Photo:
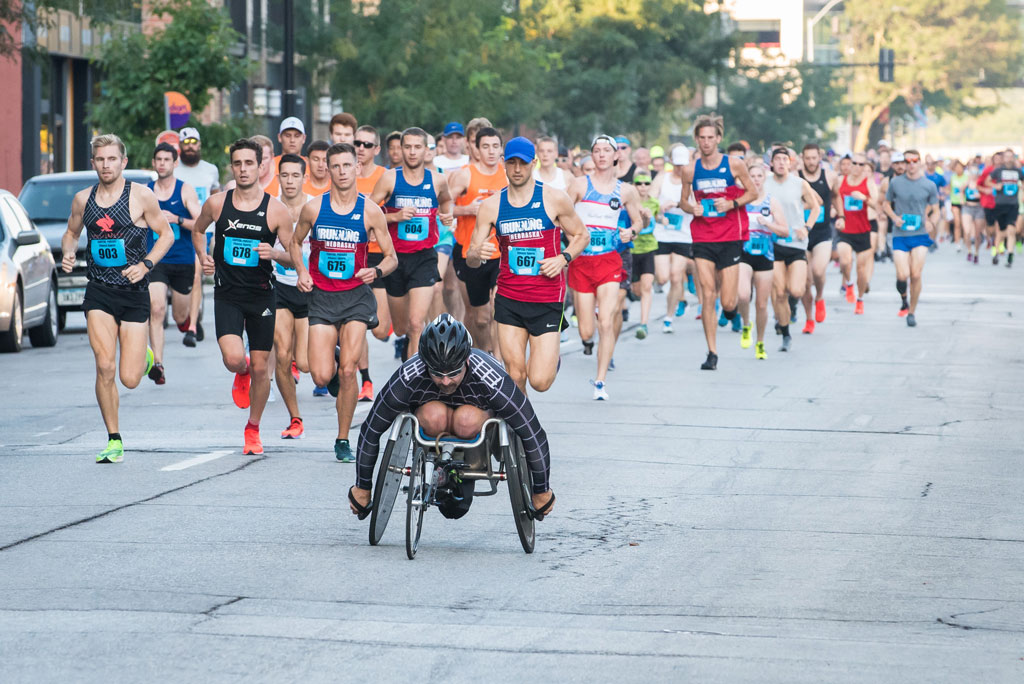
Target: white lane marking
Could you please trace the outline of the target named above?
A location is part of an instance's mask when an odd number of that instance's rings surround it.
[[[233,450],[222,450],[204,454],[163,467],[160,471],[175,471],[182,470],[187,468],[214,460],[233,453]]]
[[[44,436],[61,430],[65,427],[62,425],[57,427],[50,430],[45,431],[36,433],[33,437],[37,437]]]

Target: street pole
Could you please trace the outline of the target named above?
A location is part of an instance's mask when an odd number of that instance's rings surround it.
[[[830,0],[815,16],[807,21],[807,50],[806,61],[810,62],[814,62],[814,40],[813,31],[816,24],[837,4],[844,0]]]
[[[294,80],[294,7],[293,0],[284,0],[284,28],[283,71],[282,113],[283,117],[295,116],[295,96],[296,92]]]

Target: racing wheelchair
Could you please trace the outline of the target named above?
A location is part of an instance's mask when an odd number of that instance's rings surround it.
[[[379,464],[373,493],[369,534],[370,545],[378,545],[387,526],[400,491],[406,492],[406,550],[409,560],[414,559],[419,545],[425,511],[429,508],[442,506],[442,497],[450,497],[450,486],[455,479],[475,485],[476,480],[490,484],[490,491],[475,492],[472,496],[490,496],[497,493],[499,481],[507,481],[510,501],[517,531],[524,551],[528,554],[533,552],[535,541],[535,522],[533,516],[529,468],[521,441],[502,419],[491,418],[484,422],[478,435],[473,439],[465,440],[446,435],[435,438],[424,435],[415,414],[403,413],[393,423]],[[495,461],[499,465],[496,473],[493,466]]]

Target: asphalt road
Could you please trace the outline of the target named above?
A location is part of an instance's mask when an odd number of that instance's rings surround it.
[[[298,387],[308,437],[293,443],[275,438],[288,420],[282,402],[271,403],[264,419],[265,456],[239,453],[246,415],[230,403],[230,380],[211,339],[187,350],[176,331],[168,331],[167,384],[122,391],[121,424],[127,451],[123,464],[99,467],[92,461],[106,440],[93,394],[92,356],[78,316],[56,347],[0,356],[0,681],[493,681],[1024,682],[1024,542],[1021,272],[966,264],[947,247],[929,259],[916,330],[898,318],[892,265],[880,266],[864,317],[838,298],[838,273],[829,269],[829,317],[813,336],[797,335],[791,354],[776,353],[778,338],[770,334],[768,361],[757,361],[732,332],[721,332],[719,371],[702,373],[703,340],[690,309],[671,337],[654,330],[643,342],[624,332],[604,404],[590,400],[594,360],[569,343],[555,387],[533,399],[551,440],[557,511],[538,526],[537,553],[522,553],[504,494],[475,502],[469,516],[454,522],[429,511],[417,560],[405,559],[403,526],[396,515],[381,547],[367,546],[367,526],[350,515],[344,495],[355,469],[332,458],[333,401],[313,398],[308,375]],[[371,341],[373,378],[382,383],[395,367],[390,346]]]

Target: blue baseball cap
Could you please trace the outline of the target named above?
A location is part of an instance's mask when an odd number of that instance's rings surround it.
[[[504,157],[506,161],[513,159],[518,159],[526,163],[530,163],[534,161],[535,157],[535,146],[530,140],[524,137],[517,137],[509,140],[506,144],[504,150]]]
[[[462,124],[458,122],[449,122],[443,130],[443,137],[448,137],[446,136],[457,134],[465,136],[465,130]]]
[[[616,136],[614,141],[618,144],[623,144],[631,146],[631,142],[627,137],[623,136]]]

